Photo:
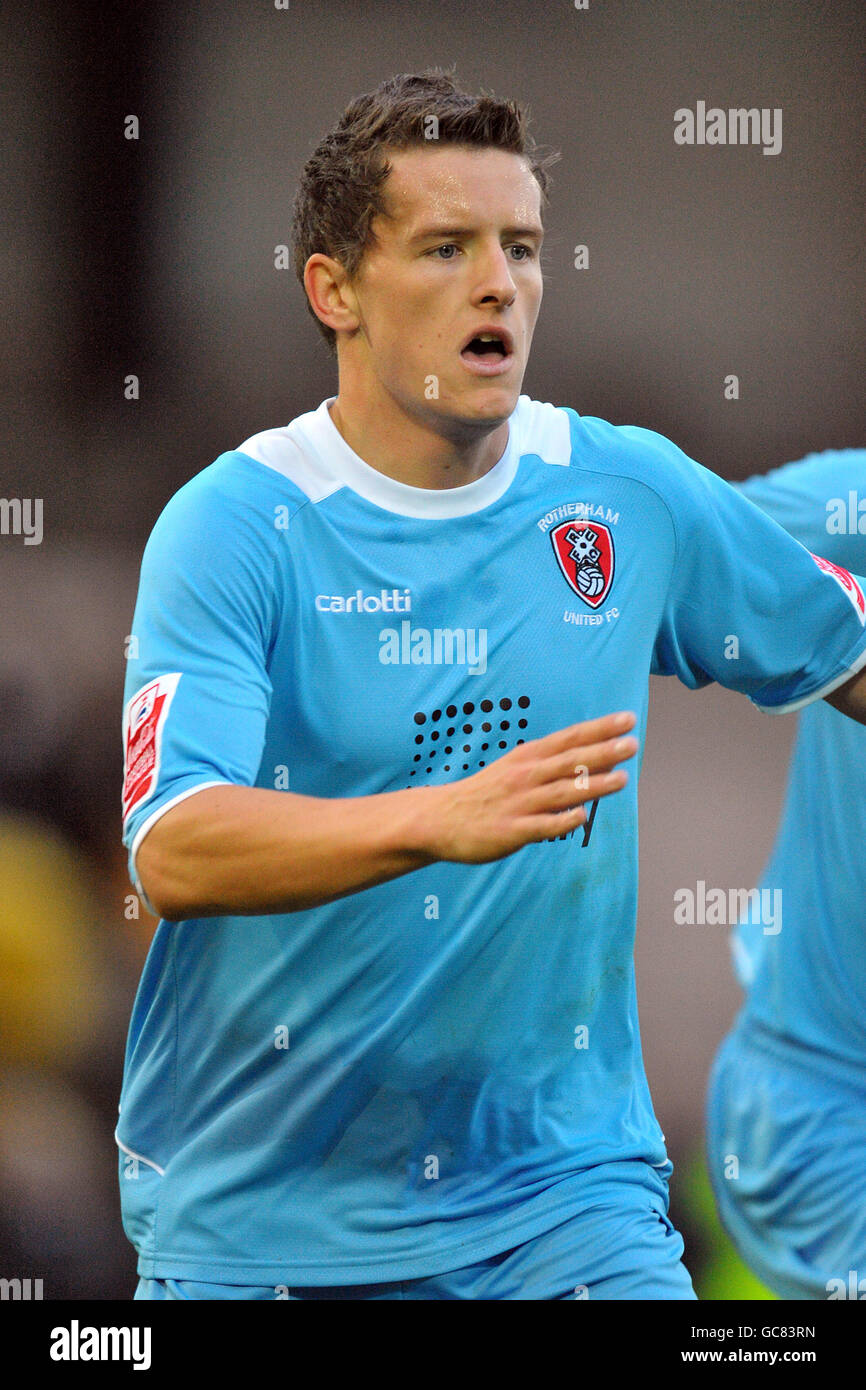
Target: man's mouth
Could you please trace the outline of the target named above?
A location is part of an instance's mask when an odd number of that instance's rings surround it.
[[[495,368],[504,366],[513,354],[511,339],[506,330],[491,329],[482,331],[474,335],[465,342],[461,350],[461,356],[467,363]]]

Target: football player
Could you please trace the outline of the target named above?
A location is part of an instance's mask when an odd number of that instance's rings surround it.
[[[820,562],[729,486],[651,429],[609,424],[520,394],[542,296],[541,247],[548,175],[517,103],[463,93],[448,75],[404,74],[355,99],[308,159],[296,195],[293,249],[311,313],[337,360],[338,390],[309,412],[232,447],[180,489],[158,521],[144,554],[126,696],[125,836],[134,880],[161,917],[133,1008],[118,1130],[124,1226],[139,1252],[140,1298],[694,1299],[668,1206],[669,1163],[642,1064],[633,963],[637,891],[637,780],[618,765],[640,758],[650,672],[673,674],[693,688],[717,679],[772,711],[830,697],[858,719],[866,719],[866,633],[859,581]],[[729,632],[740,633],[740,661],[724,656]]]

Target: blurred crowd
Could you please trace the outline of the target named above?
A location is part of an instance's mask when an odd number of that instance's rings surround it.
[[[0,1195],[0,1276],[42,1279],[45,1298],[127,1298],[135,1288],[134,1259],[120,1226],[114,1130],[126,1028],[137,981],[154,924],[131,890],[119,835],[120,719],[124,635],[130,620],[136,562],[79,551],[40,556],[38,585],[32,578],[33,556],[21,549],[0,551],[0,591],[3,597],[0,651]]]

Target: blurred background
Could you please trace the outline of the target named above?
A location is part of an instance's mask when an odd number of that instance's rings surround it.
[[[154,924],[133,899],[119,833],[120,727],[124,661],[142,547],[164,503],[193,474],[256,431],[286,423],[337,392],[336,368],[314,328],[291,270],[275,269],[275,248],[288,243],[294,182],[309,152],[354,96],[395,73],[454,63],[462,84],[528,102],[535,138],[560,152],[546,221],[545,296],[524,392],[589,415],[656,428],[727,479],[743,478],[820,449],[864,446],[863,81],[866,14],[861,0],[593,0],[581,11],[569,0],[401,4],[244,0],[56,5],[37,0],[0,18],[7,66],[1,95],[6,222],[0,253],[7,333],[0,390],[7,429],[0,478],[3,498],[43,499],[43,540],[0,534],[0,1276],[43,1278],[46,1299],[127,1299],[135,1287],[134,1255],[120,1227],[113,1135],[128,1014]],[[673,1162],[672,1215],[685,1234],[687,1261],[704,1298],[763,1297],[717,1230],[702,1165],[704,1087],[711,1058],[738,1005],[724,927],[674,925],[674,893],[679,886],[752,886],[772,842],[794,727],[715,687],[698,694],[654,678],[643,781],[638,983],[646,1067]],[[675,145],[674,111],[697,105],[783,109],[782,149]],[[574,269],[575,246],[588,246],[589,268]],[[739,377],[739,400],[724,398],[727,375]]]

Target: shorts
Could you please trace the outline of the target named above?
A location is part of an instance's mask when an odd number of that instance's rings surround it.
[[[866,1093],[840,1077],[838,1081],[808,1068],[792,1054],[787,1058],[783,1043],[769,1047],[745,1028],[738,1027],[723,1041],[710,1076],[707,1111],[707,1144],[709,1173],[722,1222],[747,1264],[769,1288],[789,1300],[847,1298],[862,1278],[860,1294],[866,1296]]]
[[[259,1286],[201,1283],[186,1280],[141,1278],[134,1298],[138,1300],[448,1300],[694,1300],[696,1296],[682,1260],[683,1240],[668,1218],[666,1198],[637,1185],[610,1201],[595,1205],[550,1230],[496,1256],[466,1267],[433,1276],[390,1283],[320,1287]]]

